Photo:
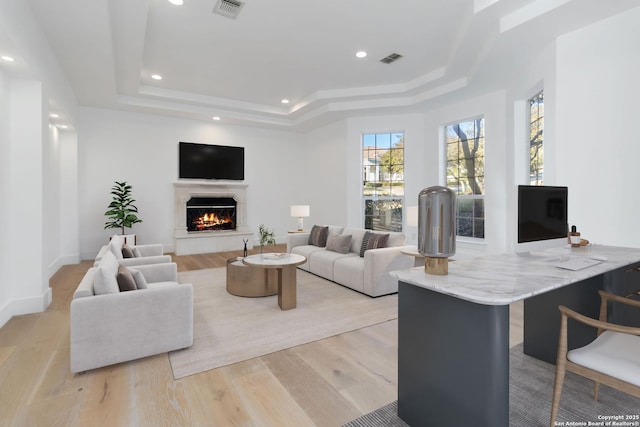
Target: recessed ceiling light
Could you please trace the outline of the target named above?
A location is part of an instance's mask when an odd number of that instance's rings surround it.
[[[158,74],[154,74],[150,76],[152,77],[151,78],[155,80],[162,80],[162,76]]]
[[[171,4],[179,6],[183,5],[183,0],[168,0]]]
[[[290,101],[287,99],[282,99],[281,102],[283,104],[288,104]]]
[[[222,119],[218,116],[214,116],[212,119],[215,121],[218,121]]]
[[[367,56],[367,52],[363,51],[360,51],[356,52],[356,57],[359,58],[363,58]]]
[[[58,118],[59,116],[59,115],[55,113],[51,113],[50,116],[50,118]]]
[[[58,125],[57,127],[61,129],[66,129],[69,127],[66,125]]]
[[[9,62],[14,62],[15,59],[14,58],[9,56],[4,55],[0,57],[2,58],[2,60]]]

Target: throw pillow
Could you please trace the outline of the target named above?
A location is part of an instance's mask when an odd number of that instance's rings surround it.
[[[335,252],[345,254],[349,252],[350,245],[351,243],[352,235],[333,235],[327,242],[326,246],[326,250]]]
[[[137,288],[136,283],[132,274],[127,268],[123,266],[119,266],[118,271],[116,278],[120,292],[136,290]]]
[[[109,250],[114,254],[117,259],[123,259],[122,248],[124,242],[120,235],[115,235],[113,236],[112,236],[110,241],[108,245]]]
[[[146,280],[142,272],[136,269],[129,269],[135,281],[135,282],[137,289],[146,289],[148,288]]]
[[[314,225],[311,230],[309,237],[309,244],[320,247],[326,247],[327,239],[329,228],[328,226],[322,226]]]
[[[364,257],[365,250],[387,247],[388,240],[389,238],[389,234],[374,233],[367,231],[363,238],[362,245],[360,249],[360,257]]]
[[[134,247],[133,250],[134,257],[140,257],[142,256],[139,249],[137,248],[139,247]]]
[[[111,251],[106,251],[99,263],[95,273],[93,282],[94,294],[97,295],[113,293],[119,293],[119,287],[116,278],[119,265],[117,260]]]
[[[122,252],[123,258],[134,258],[135,256],[133,249],[127,244],[123,244],[122,248]]]

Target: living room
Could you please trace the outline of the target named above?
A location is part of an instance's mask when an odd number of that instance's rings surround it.
[[[103,228],[110,187],[116,179],[131,183],[143,222],[133,229],[142,243],[162,243],[168,253],[174,249],[174,184],[178,179],[178,141],[186,141],[246,147],[245,182],[248,194],[247,222],[255,232],[261,223],[275,229],[278,243],[283,243],[296,220],[288,215],[290,204],[310,204],[311,216],[305,219],[306,227],[316,223],[362,226],[360,136],[366,132],[405,131],[406,206],[414,205],[420,189],[442,183],[443,156],[440,139],[442,125],[483,115],[486,123],[486,235],[483,243],[459,243],[459,251],[495,253],[510,251],[515,241],[515,185],[526,182],[528,174],[525,121],[527,99],[544,89],[545,97],[545,183],[569,186],[569,218],[591,242],[620,246],[636,247],[635,214],[640,205],[630,194],[637,172],[636,159],[640,153],[633,134],[634,124],[639,114],[637,77],[640,71],[640,55],[635,44],[640,37],[640,1],[623,1],[604,6],[590,1],[590,7],[599,9],[603,19],[584,18],[586,22],[534,49],[514,64],[510,58],[483,58],[508,71],[509,78],[493,86],[479,87],[471,81],[451,93],[430,97],[407,108],[363,110],[307,128],[228,124],[167,115],[82,105],[74,93],[27,2],[3,2],[0,23],[0,47],[13,46],[29,64],[29,73],[20,74],[3,63],[0,69],[0,181],[0,235],[7,236],[0,241],[0,326],[13,316],[45,310],[53,298],[48,279],[63,265],[92,259],[111,233]],[[60,110],[68,116],[72,128],[67,130],[49,125],[49,112]],[[406,228],[407,240],[415,242],[416,229]]]

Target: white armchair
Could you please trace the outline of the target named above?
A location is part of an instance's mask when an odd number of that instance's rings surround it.
[[[109,254],[101,266],[89,268],[75,292],[70,307],[70,370],[75,373],[187,347],[193,344],[193,290],[191,284],[178,284],[177,279],[177,267],[175,263],[136,266],[135,270],[142,274],[146,283],[146,289],[119,292],[117,286],[108,293],[96,295],[94,291],[94,281],[104,280],[105,272],[100,268],[107,268],[109,275],[116,275],[119,267],[114,258]]]
[[[123,239],[118,235],[113,235],[108,245],[103,246],[98,253],[95,259],[94,265],[98,265],[107,251],[113,253],[120,265],[129,266],[134,266],[172,262],[171,255],[163,255],[163,244],[130,245],[125,245]],[[125,257],[124,252],[129,252],[129,257]]]

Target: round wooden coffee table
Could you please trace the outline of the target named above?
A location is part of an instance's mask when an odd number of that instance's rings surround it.
[[[233,295],[244,297],[262,297],[275,295],[278,293],[277,278],[277,270],[251,268],[242,262],[243,257],[235,257],[227,260],[226,267],[226,286],[227,292]]]
[[[252,268],[267,269],[275,269],[277,273],[278,305],[282,310],[286,310],[295,308],[297,303],[297,297],[296,274],[297,266],[306,262],[306,258],[301,255],[289,253],[266,253],[248,256],[243,258],[242,262]]]

